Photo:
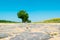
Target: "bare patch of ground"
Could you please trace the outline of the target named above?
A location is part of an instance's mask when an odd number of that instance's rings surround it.
[[[23,40],[45,40],[46,39],[46,40],[59,40],[60,39],[60,23],[12,23],[10,24],[10,23],[6,23],[6,24],[5,23],[0,23],[0,34],[1,36],[0,36],[0,40],[16,40],[17,38],[18,40],[22,38],[23,35]],[[34,33],[33,35],[34,37],[32,37],[31,33]],[[43,35],[43,36],[39,36],[39,35]],[[28,38],[26,37],[27,34]],[[36,39],[33,38],[35,37]],[[6,35],[7,33],[8,35]],[[34,34],[37,33],[37,34]],[[47,36],[49,36],[47,37]],[[41,33],[42,33],[42,34]],[[5,35],[5,36],[4,35]],[[24,35],[25,35],[25,36]],[[37,35],[37,36],[36,36]],[[45,36],[44,36],[45,35]],[[5,36],[6,36],[6,37]],[[31,37],[32,37],[32,38]],[[46,38],[45,37],[46,37]],[[49,38],[48,38],[49,37]],[[40,38],[40,39],[39,39]]]

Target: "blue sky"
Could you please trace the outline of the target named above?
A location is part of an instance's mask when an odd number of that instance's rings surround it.
[[[27,11],[29,15],[29,19],[33,21],[32,22],[44,20],[52,18],[60,18],[60,0],[0,0],[0,20],[6,20],[17,21],[21,21],[21,19],[18,19],[17,16],[17,12],[19,12],[21,10],[26,10],[26,13]]]

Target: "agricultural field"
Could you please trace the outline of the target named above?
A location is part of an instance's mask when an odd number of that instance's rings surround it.
[[[60,38],[60,23],[0,23],[0,40],[59,40]]]

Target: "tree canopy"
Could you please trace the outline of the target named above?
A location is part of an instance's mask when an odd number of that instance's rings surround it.
[[[18,18],[22,19],[22,22],[30,22],[32,21],[28,20],[29,16],[27,12],[23,10],[19,11],[17,14]]]

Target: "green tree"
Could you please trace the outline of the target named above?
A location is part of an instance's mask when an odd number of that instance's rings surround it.
[[[22,10],[17,13],[18,18],[21,18],[23,23],[27,22],[29,17],[28,13],[26,11]]]
[[[31,20],[26,21],[29,23],[31,23]]]

